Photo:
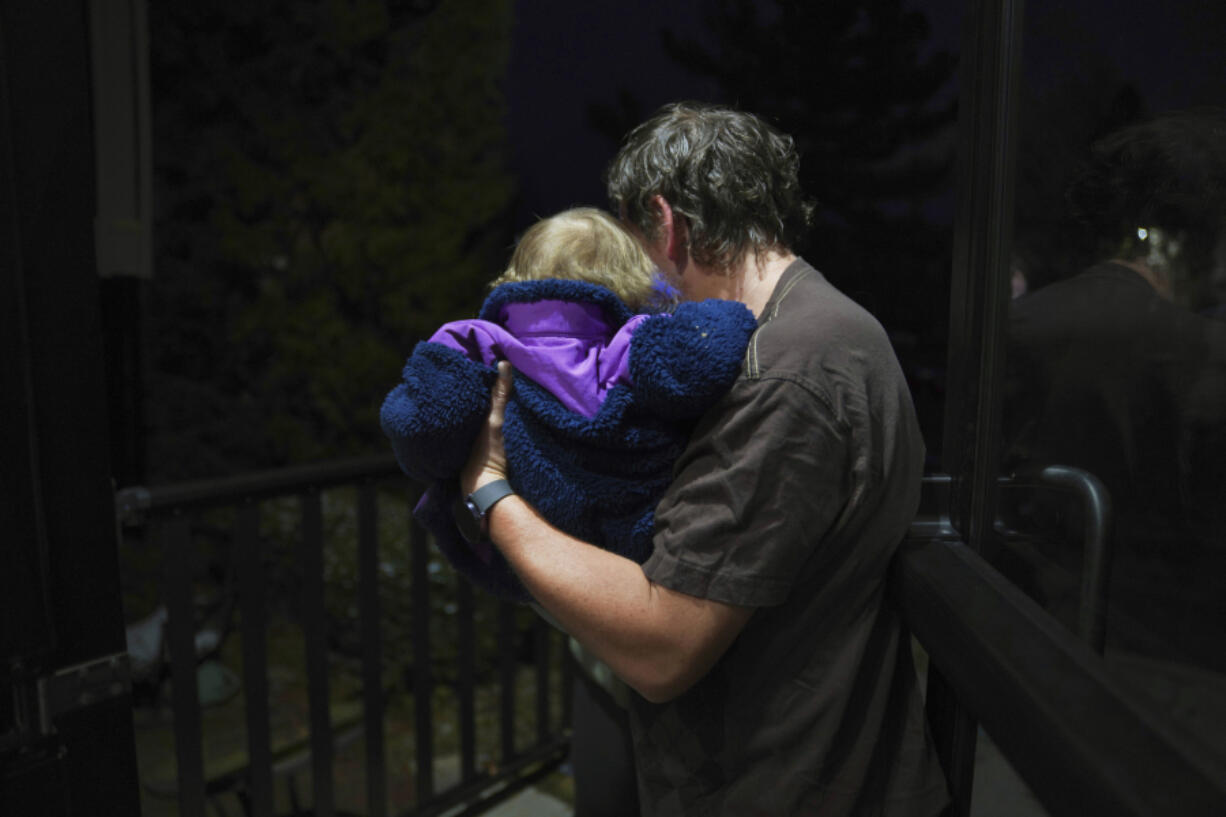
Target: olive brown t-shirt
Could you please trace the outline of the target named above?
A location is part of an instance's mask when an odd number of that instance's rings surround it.
[[[917,509],[924,447],[903,375],[881,325],[800,259],[786,270],[760,317],[739,378],[726,396],[703,419],[675,470],[674,481],[658,508],[654,553],[643,568],[652,581],[687,594],[757,609],[739,636],[709,674],[676,700],[656,706],[635,695],[630,708],[643,815],[885,815],[889,817],[932,817],[947,801],[945,783],[926,730],[908,638],[885,593],[887,566]]]

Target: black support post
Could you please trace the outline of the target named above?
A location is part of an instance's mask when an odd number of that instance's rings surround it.
[[[473,588],[469,582],[461,580],[457,588],[459,639],[459,680],[461,747],[461,780],[466,783],[473,779],[476,773],[475,676],[475,608]]]
[[[238,568],[243,666],[243,680],[249,764],[249,814],[253,817],[271,817],[273,813],[273,790],[267,650],[266,574],[262,547],[259,536],[259,505],[249,502],[239,507],[235,541],[235,562]]]
[[[6,0],[0,6],[0,526],[4,562],[0,574],[0,804],[1,814],[73,815],[95,813],[100,803],[115,813],[140,813],[130,699],[123,677],[115,694],[73,705],[41,724],[33,690],[63,670],[124,652],[124,628],[112,486],[98,285],[94,255],[95,176],[89,25],[86,4],[77,0]]]
[[[430,634],[430,600],[428,566],[428,543],[423,530],[410,519],[412,615],[413,685],[417,763],[416,787],[418,805],[434,795],[433,764],[433,730],[432,709],[433,687],[432,658]]]
[[[963,538],[977,553],[989,550],[996,510],[1001,404],[1013,218],[1017,93],[1022,31],[1022,0],[975,0],[968,5],[961,62],[958,181],[951,296],[948,373],[943,465],[952,474],[950,518]],[[977,728],[975,719],[954,696],[934,664],[929,680],[927,709],[954,797],[948,817],[966,817],[970,807]]]
[[[388,806],[383,722],[384,718],[384,695],[382,679],[382,651],[380,617],[378,539],[377,535],[378,509],[375,485],[368,480],[360,485],[358,491],[359,575],[358,589],[362,652],[363,707],[366,759],[367,813],[373,817],[385,817]]]
[[[327,648],[328,641],[324,603],[322,514],[321,497],[316,490],[302,496],[302,548],[303,584],[302,603],[308,685],[312,780],[312,813],[318,817],[334,817],[333,756],[333,742],[330,707]]]
[[[498,632],[500,679],[500,734],[502,762],[507,764],[515,757],[516,685],[516,658],[515,653],[518,630],[516,625],[515,606],[508,602],[500,602],[498,609]]]
[[[198,695],[195,637],[195,616],[189,517],[179,514],[157,526],[155,540],[160,540],[163,548],[164,566],[163,590],[168,614],[167,637],[171,665],[172,699],[178,778],[179,813],[184,817],[204,817],[204,782],[202,732]]]
[[[551,640],[550,626],[542,619],[538,618],[534,623],[534,646],[536,677],[536,721],[537,743],[543,745],[548,742],[550,735],[549,700],[551,657]]]

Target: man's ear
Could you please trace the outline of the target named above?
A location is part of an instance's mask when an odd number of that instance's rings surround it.
[[[688,251],[688,226],[683,216],[675,213],[663,195],[655,194],[651,200],[652,205],[658,214],[659,233],[657,238],[666,257],[679,267],[683,266],[683,262]]]

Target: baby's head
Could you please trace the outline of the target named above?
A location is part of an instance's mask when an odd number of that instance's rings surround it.
[[[526,231],[516,246],[507,269],[493,282],[494,286],[508,282],[557,278],[583,281],[604,286],[615,294],[633,310],[639,311],[664,308],[676,301],[676,294],[658,277],[654,265],[639,243],[607,213],[595,208],[574,208],[541,220]]]

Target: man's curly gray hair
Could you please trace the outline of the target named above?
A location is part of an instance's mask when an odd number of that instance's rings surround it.
[[[814,207],[804,197],[798,181],[799,158],[792,139],[753,114],[703,103],[681,102],[666,105],[652,117],[631,131],[606,172],[607,191],[614,210],[652,240],[659,236],[659,215],[650,202],[658,194],[687,222],[690,254],[699,263],[725,269],[735,267],[751,249],[757,255],[772,249],[791,249],[809,227]]]

